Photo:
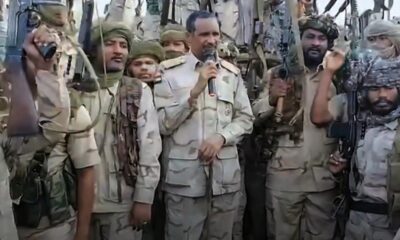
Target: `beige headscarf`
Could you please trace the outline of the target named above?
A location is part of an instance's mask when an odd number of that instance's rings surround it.
[[[380,50],[381,56],[385,58],[390,58],[400,56],[400,26],[393,23],[389,21],[383,20],[376,20],[368,25],[368,26],[364,31],[365,38],[372,37],[383,36],[387,36],[390,41],[392,42],[392,46],[383,50]]]

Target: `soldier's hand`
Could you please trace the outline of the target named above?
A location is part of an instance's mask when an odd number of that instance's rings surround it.
[[[148,224],[151,219],[151,204],[150,204],[135,202],[132,207],[130,217],[130,223],[132,226],[134,230],[138,230],[138,231],[142,229],[144,225]]]
[[[221,149],[225,141],[224,137],[220,134],[216,134],[204,140],[201,145],[199,149],[199,158],[207,164],[211,164],[216,158],[217,154]]]
[[[286,96],[288,91],[290,88],[291,87],[287,82],[280,78],[275,78],[271,79],[269,91],[269,101],[271,106],[275,106],[277,102],[278,98]]]
[[[329,72],[334,73],[341,68],[345,61],[345,52],[341,50],[337,49],[334,49],[333,51],[326,56],[325,61],[326,67],[326,71],[331,71]]]
[[[218,73],[218,70],[215,64],[208,64],[206,65],[205,65],[200,69],[199,74],[198,80],[195,86],[191,91],[191,95],[193,98],[197,98],[203,91],[207,85],[208,84],[208,80],[212,78],[216,78]]]
[[[31,61],[32,62],[35,69],[32,71],[36,73],[36,71],[40,70],[51,71],[52,68],[54,63],[55,57],[51,58],[53,59],[45,60],[43,57],[40,53],[34,40],[37,36],[36,32],[29,33],[26,37],[23,46],[23,48],[26,54],[27,61]]]
[[[37,29],[33,30],[35,35],[33,40],[37,47],[40,47],[49,45],[51,43],[55,43],[58,45],[60,42],[60,37],[59,39],[57,30],[50,28],[45,25],[40,25]]]
[[[341,172],[345,169],[347,165],[347,161],[341,157],[339,152],[337,150],[335,153],[330,155],[329,161],[328,164],[329,164],[328,167],[332,174],[337,174]]]

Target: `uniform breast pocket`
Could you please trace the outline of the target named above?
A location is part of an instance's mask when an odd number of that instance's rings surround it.
[[[303,154],[303,146],[304,142],[302,140],[302,136],[300,142],[296,143],[292,140],[291,140],[289,135],[284,135],[279,138],[279,142],[278,147],[274,156],[271,160],[270,164],[270,168],[280,170],[298,169],[304,167],[304,162],[305,160]]]
[[[233,115],[234,95],[233,91],[232,91],[228,88],[224,89],[220,89],[218,92],[218,97],[217,95],[218,101],[217,106],[218,116],[221,121],[221,124],[224,126],[229,123],[231,122]]]

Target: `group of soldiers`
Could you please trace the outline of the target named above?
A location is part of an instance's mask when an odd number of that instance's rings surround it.
[[[297,20],[304,65],[284,77],[282,65],[273,66],[266,72],[262,90],[257,98],[251,102],[237,61],[240,53],[234,42],[222,42],[221,25],[216,15],[207,11],[191,11],[183,27],[177,24],[168,24],[162,29],[157,40],[137,40],[126,23],[108,19],[97,19],[90,31],[90,49],[85,52],[97,77],[98,90],[72,80],[78,54],[71,30],[73,0],[63,5],[40,4],[38,11],[44,23],[27,35],[23,44],[26,75],[31,77],[31,87],[39,117],[40,134],[32,136],[7,136],[7,125],[2,125],[0,156],[0,239],[52,239],[96,240],[161,239],[266,239],[275,240],[318,239],[379,240],[400,239],[396,234],[399,228],[398,197],[399,191],[400,133],[398,123],[400,116],[400,26],[386,20],[376,20],[363,30],[364,38],[358,48],[345,52],[338,43],[339,30],[332,17],[308,13]],[[349,157],[343,154],[343,140],[326,137],[333,122],[346,123],[355,118],[357,134],[353,154]],[[349,79],[356,80],[358,111],[354,113],[348,110],[352,103],[346,88]],[[45,60],[37,49],[50,43],[57,43],[57,52],[53,58]],[[2,69],[2,86],[9,89],[7,69]],[[273,33],[264,39],[266,45],[277,46]]]

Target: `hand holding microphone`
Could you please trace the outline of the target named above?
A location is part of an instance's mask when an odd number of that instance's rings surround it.
[[[203,57],[204,61],[204,65],[200,68],[199,73],[199,77],[197,82],[195,86],[191,91],[191,97],[193,98],[197,98],[205,88],[207,84],[208,85],[209,93],[210,95],[214,95],[216,94],[215,83],[215,78],[217,77],[218,71],[216,63],[216,58],[215,51],[214,50],[204,51]]]

